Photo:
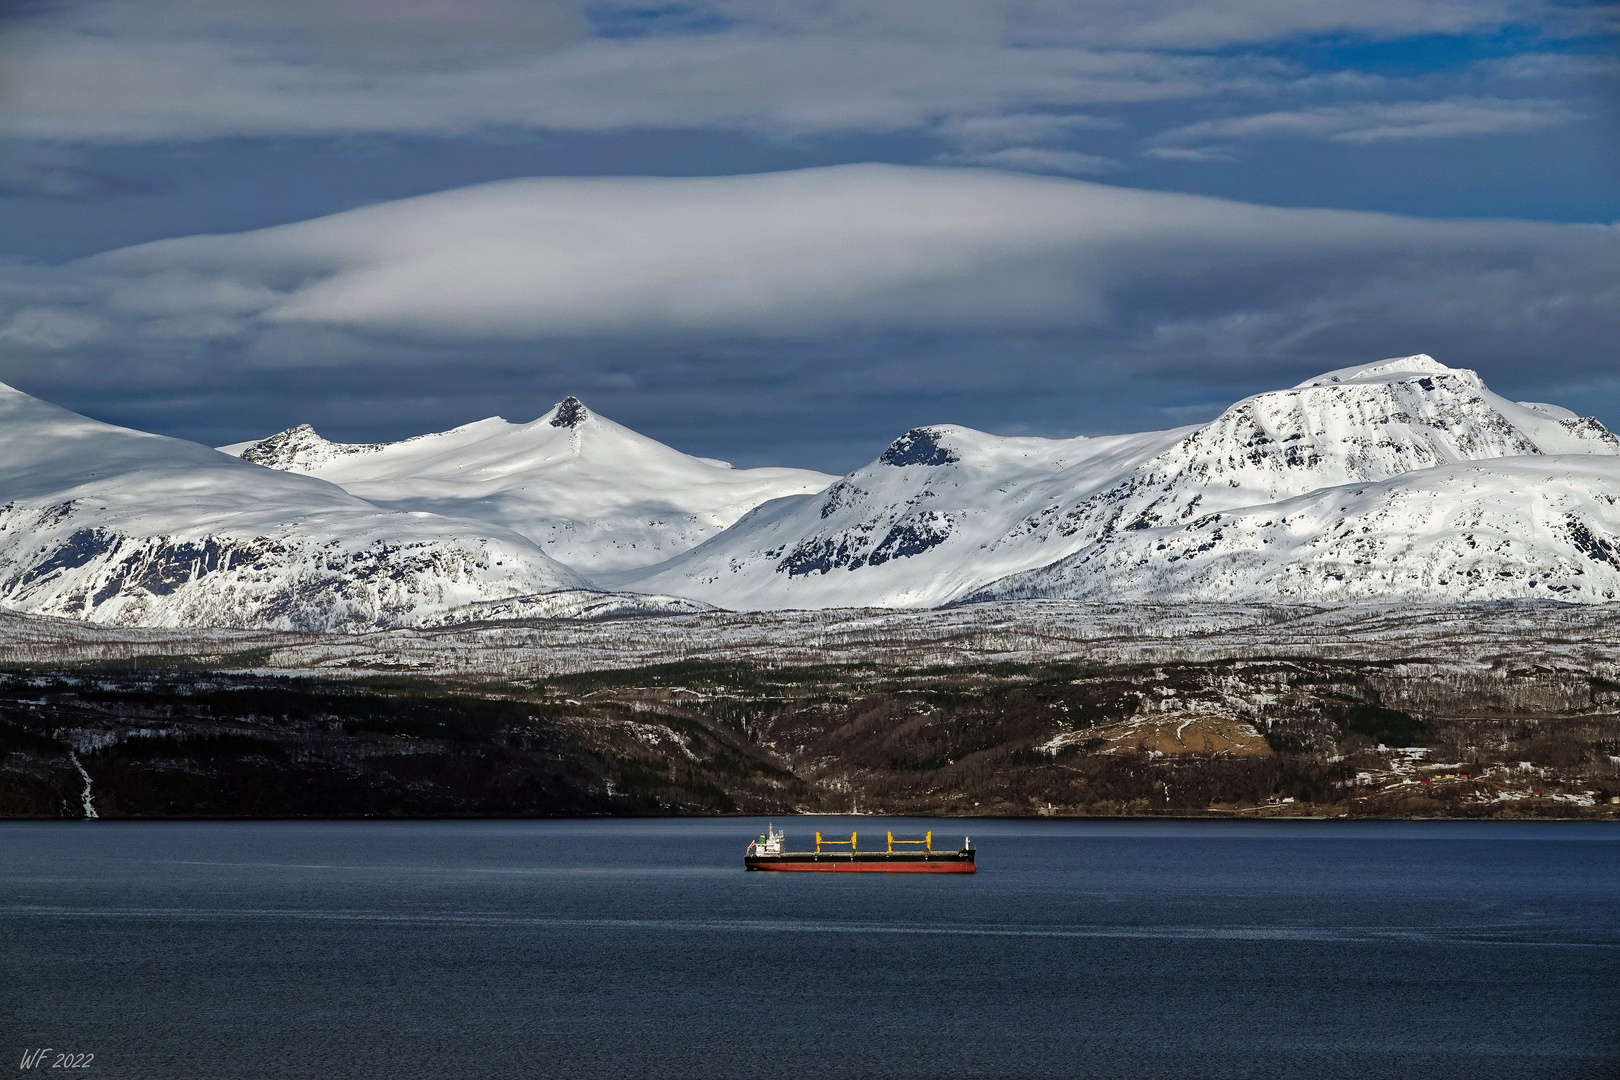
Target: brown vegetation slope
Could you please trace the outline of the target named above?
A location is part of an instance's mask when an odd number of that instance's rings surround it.
[[[1109,665],[1019,664],[904,670],[856,664],[820,668],[696,663],[508,682],[372,678],[347,682],[222,674],[187,668],[31,670],[0,676],[0,815],[28,817],[84,816],[86,795],[99,816],[541,816],[583,814],[848,812],[978,815],[1170,814],[1620,817],[1620,704],[1620,685],[1577,670],[1460,668],[1428,662],[1339,661],[1310,658]]]

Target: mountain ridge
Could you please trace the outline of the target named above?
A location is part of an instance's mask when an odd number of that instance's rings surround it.
[[[1620,441],[1597,421],[1554,406],[1514,403],[1489,391],[1477,374],[1418,354],[1326,372],[1296,386],[1242,398],[1207,424],[1143,435],[1067,440],[1008,440],[946,425],[908,431],[872,463],[835,482],[819,505],[783,502],[757,512],[714,540],[657,568],[608,577],[621,588],[652,588],[728,607],[835,606],[860,602],[896,607],[1037,596],[1096,599],[1125,592],[1141,599],[1258,599],[1278,594],[1304,600],[1412,594],[1461,600],[1556,594],[1589,602],[1611,599],[1619,582],[1586,554],[1620,539],[1620,520],[1610,520],[1611,493],[1620,493]],[[1270,534],[1243,548],[1219,527],[1232,513],[1265,526],[1268,508],[1357,485],[1378,489],[1384,508],[1362,507],[1354,528],[1390,531],[1390,543],[1347,560],[1401,558],[1399,537],[1422,531],[1429,516],[1476,513],[1500,560],[1458,580],[1446,577],[1440,563],[1457,555],[1447,542],[1422,558],[1433,564],[1426,575],[1356,573],[1361,586],[1347,589],[1338,567]],[[1293,519],[1296,531],[1343,529],[1347,524],[1322,511]],[[1467,465],[1475,470],[1423,494],[1439,470]],[[1187,559],[1206,566],[1225,556],[1226,574],[1187,575]],[[1481,484],[1479,469],[1511,461],[1501,485]],[[1047,462],[1049,476],[1010,466],[1013,455]],[[1272,567],[1286,551],[1316,576]],[[1530,475],[1557,499],[1538,501],[1524,492]],[[1492,501],[1512,509],[1491,515]]]
[[[838,478],[800,470],[741,470],[681,453],[611,422],[569,396],[526,425],[495,417],[393,443],[335,444],[307,425],[221,450],[100,423],[0,386],[0,608],[125,626],[240,626],[327,630],[533,619],[582,619],[798,608],[915,608],[1037,598],[1147,602],[1436,603],[1544,598],[1593,604],[1620,599],[1620,440],[1598,421],[1555,405],[1511,401],[1492,392],[1476,373],[1418,354],[1340,369],[1235,402],[1210,422],[1157,432],[1058,439],[998,436],[952,424],[906,430],[866,465]],[[546,549],[571,553],[579,568],[552,557]]]
[[[305,630],[354,630],[485,618],[479,603],[503,601],[563,618],[693,609],[692,602],[646,596],[612,599],[517,534],[484,522],[381,509],[324,480],[260,467],[194,443],[94,421],[0,383],[0,608],[117,626],[210,626]]]
[[[320,477],[380,506],[489,521],[529,538],[554,558],[585,574],[651,565],[683,552],[727,528],[745,513],[769,499],[821,490],[835,477],[806,470],[779,468],[738,470],[723,462],[687,455],[590,411],[578,397],[569,396],[526,425],[495,417],[395,442],[348,444],[327,441],[306,424],[261,439],[218,449],[271,468]]]

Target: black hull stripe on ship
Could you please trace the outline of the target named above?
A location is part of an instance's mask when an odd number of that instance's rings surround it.
[[[787,853],[747,856],[744,861],[751,864],[789,863],[888,863],[974,862],[975,850],[968,851],[925,853],[920,852],[830,853]]]

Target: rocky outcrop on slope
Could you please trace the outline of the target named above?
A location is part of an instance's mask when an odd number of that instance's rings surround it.
[[[373,513],[356,528],[340,514],[312,514],[277,528],[240,533],[233,529],[151,534],[111,525],[76,499],[42,508],[12,505],[0,510],[0,605],[17,611],[79,619],[115,626],[211,626],[330,631],[413,625],[441,611],[509,594],[578,587],[580,580],[517,538],[478,536],[475,529],[428,525],[401,516]]]
[[[319,435],[311,425],[302,424],[241,448],[237,455],[244,460],[270,468],[287,471],[307,472],[323,464],[348,455],[377,452],[386,444],[348,444],[332,442]]]

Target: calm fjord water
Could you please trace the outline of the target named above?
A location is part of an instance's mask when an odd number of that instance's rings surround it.
[[[1620,828],[1592,824],[1410,823],[898,822],[870,819],[787,819],[790,848],[821,828],[880,840],[885,828],[975,840],[982,872],[973,876],[745,874],[741,851],[763,820],[353,823],[0,823],[0,1048],[15,1061],[31,1046],[96,1055],[87,1075],[160,1080],[280,1076],[383,1077],[750,1078],[757,1077],[1422,1078],[1620,1078]]]

